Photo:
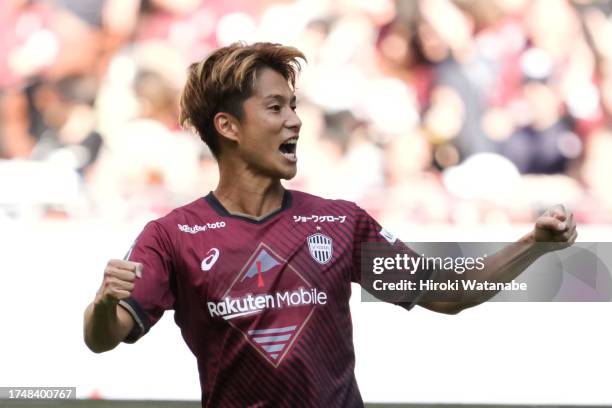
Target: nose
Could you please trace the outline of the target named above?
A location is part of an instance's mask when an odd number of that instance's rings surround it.
[[[291,110],[289,115],[285,123],[286,127],[293,130],[297,133],[300,129],[302,125],[302,121],[294,110]]]

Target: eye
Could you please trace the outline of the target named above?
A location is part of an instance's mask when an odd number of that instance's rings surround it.
[[[280,112],[281,110],[281,106],[279,105],[273,105],[268,108],[275,112]]]
[[[292,107],[291,105],[291,109],[295,112],[297,108],[297,105],[293,105]]]

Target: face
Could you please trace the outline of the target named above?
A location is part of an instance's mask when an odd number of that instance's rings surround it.
[[[280,73],[268,68],[264,68],[257,73],[256,83],[253,95],[244,101],[243,108],[244,113],[242,122],[238,125],[237,138],[239,155],[249,168],[260,174],[274,178],[285,179],[290,179],[295,176],[297,169],[296,147],[302,122],[296,114],[296,101],[294,93],[288,83]]]

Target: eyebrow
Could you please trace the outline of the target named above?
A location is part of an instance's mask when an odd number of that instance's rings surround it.
[[[286,101],[286,97],[284,95],[278,94],[274,94],[264,97],[265,100],[274,99],[275,99],[281,103]],[[295,104],[297,100],[296,96],[294,95],[293,94],[290,100],[290,103]]]

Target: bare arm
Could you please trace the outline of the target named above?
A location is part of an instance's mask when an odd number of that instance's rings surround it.
[[[106,267],[102,284],[96,295],[95,300],[86,308],[84,318],[84,340],[89,349],[94,352],[99,353],[113,349],[126,338],[132,329],[134,324],[133,318],[123,307],[119,306],[118,302],[129,297],[134,287],[134,280],[141,274],[142,264],[120,260],[110,260]]]
[[[564,207],[559,205],[552,208],[536,220],[534,230],[515,243],[509,245],[487,259],[483,270],[467,272],[465,278],[478,281],[501,282],[509,282],[517,277],[530,265],[541,256],[550,251],[566,247],[574,243],[577,237],[576,227],[572,214],[566,211]],[[455,302],[427,301],[418,303],[419,305],[433,311],[449,314],[455,314],[467,308],[475,306],[488,300],[498,293],[494,291],[473,291],[464,293],[461,301]],[[450,277],[443,273],[436,277],[442,281]],[[548,246],[543,243],[555,243]]]

